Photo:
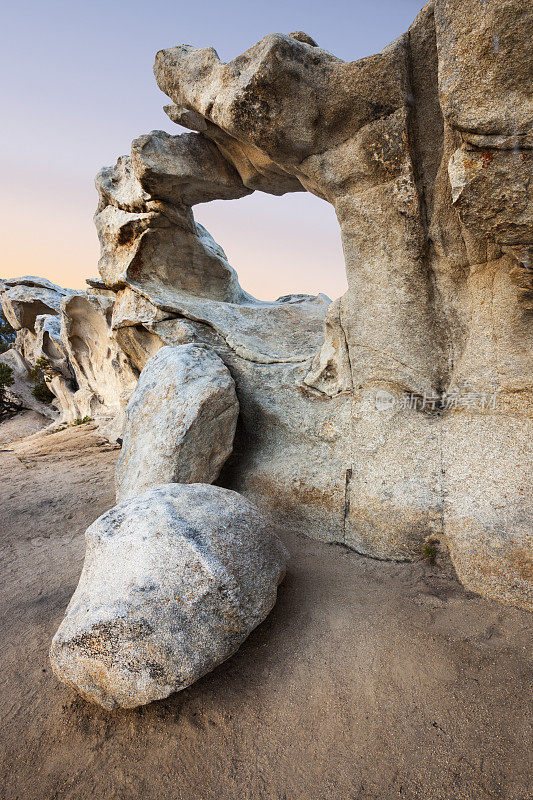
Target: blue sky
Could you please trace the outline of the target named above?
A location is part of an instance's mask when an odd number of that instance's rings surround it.
[[[378,51],[408,27],[424,3],[413,0],[361,0],[322,2],[291,0],[256,3],[231,0],[224,2],[168,2],[164,0],[118,2],[114,0],[29,2],[22,0],[6,5],[3,11],[2,86],[2,116],[0,158],[4,190],[1,197],[2,249],[1,277],[40,273],[66,286],[83,287],[85,277],[97,275],[98,246],[91,217],[97,201],[92,179],[101,166],[128,152],[132,138],[156,128],[179,133],[161,110],[166,100],[153,79],[152,66],[156,50],[183,42],[197,46],[213,45],[223,60],[231,60],[269,32],[307,31],[322,46],[345,60],[354,60]],[[277,198],[256,194],[242,200],[196,206],[195,215],[224,247],[245,288],[265,300],[292,291],[324,292],[337,297],[344,289],[344,271],[338,228],[333,211],[327,204],[305,193]]]

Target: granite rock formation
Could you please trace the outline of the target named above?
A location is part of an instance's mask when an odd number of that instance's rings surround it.
[[[319,47],[306,33],[270,34],[230,63],[223,63],[212,48],[174,47],[156,54],[155,80],[172,102],[165,108],[170,120],[193,131],[173,136],[157,130],[133,141],[130,154],[99,173],[96,222],[101,244],[100,275],[86,299],[63,300],[61,340],[69,352],[68,362],[86,360],[73,378],[93,415],[111,414],[117,430],[140,370],[162,346],[195,343],[212,348],[234,378],[240,413],[233,451],[218,480],[271,512],[277,522],[377,558],[410,559],[420,556],[429,535],[447,542],[459,577],[470,590],[532,608],[531,497],[533,274],[531,41],[533,10],[525,0],[436,0],[427,4],[408,31],[376,55],[346,63]],[[339,299],[293,295],[268,304],[254,300],[242,288],[222,249],[193,218],[192,206],[215,199],[236,199],[256,190],[275,194],[308,190],[334,206],[341,228],[349,290]],[[98,306],[106,324],[93,322],[89,354],[82,344],[87,334],[79,313],[79,333],[72,333],[72,303]]]
[[[531,472],[531,253],[533,234],[530,193],[532,128],[531,57],[532,8],[519,0],[504,3],[436,0],[425,7],[408,31],[376,56],[345,64],[302,36],[270,35],[228,65],[221,62],[214,50],[181,46],[158,52],[154,66],[158,86],[173,100],[169,116],[216,143],[249,188],[271,189],[252,180],[243,165],[245,155],[272,183],[279,170],[289,180],[334,204],[342,233],[349,289],[327,314],[325,343],[306,374],[296,382],[335,412],[326,421],[335,429],[337,458],[324,460],[319,470],[278,471],[278,485],[299,487],[298,513],[312,505],[334,508],[342,521],[342,531],[328,523],[330,536],[372,556],[413,558],[428,533],[446,538],[459,575],[469,588],[523,605],[531,604],[531,492],[525,491]],[[270,501],[281,489],[260,480],[248,463],[237,476],[237,486]],[[309,429],[318,415],[299,401],[300,413]],[[308,444],[292,432],[303,463]],[[464,24],[474,13],[477,25]],[[326,475],[331,491],[323,492]]]

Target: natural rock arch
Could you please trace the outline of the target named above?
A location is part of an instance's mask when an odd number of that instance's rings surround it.
[[[101,242],[100,276],[86,302],[107,304],[108,339],[114,340],[135,376],[160,346],[197,342],[213,347],[233,375],[241,410],[237,445],[220,481],[258,501],[283,523],[378,558],[408,559],[418,557],[429,534],[446,538],[460,579],[471,589],[522,605],[530,605],[530,468],[532,364],[531,265],[533,218],[530,187],[533,114],[527,68],[513,65],[527,54],[533,26],[533,12],[520,0],[474,4],[467,0],[434,0],[423,9],[409,30],[378,54],[353,62],[342,62],[303,34],[272,34],[226,65],[211,48],[176,47],[157,53],[154,76],[173,103],[165,108],[170,119],[194,131],[177,137],[158,131],[134,140],[130,155],[101,171],[97,179],[100,201],[95,219]],[[333,204],[341,227],[349,290],[331,306],[325,297],[293,296],[271,303],[258,302],[243,290],[222,249],[193,217],[192,206],[215,199],[240,198],[256,190],[276,194],[306,189]],[[63,303],[63,329],[68,330],[68,302]],[[481,50],[468,33],[475,23]],[[486,45],[499,35],[499,53]]]
[[[233,485],[279,511],[280,518],[377,557],[412,558],[430,533],[446,536],[459,574],[469,586],[497,596],[505,593],[506,573],[523,544],[524,500],[518,489],[528,469],[523,445],[529,420],[524,410],[531,388],[529,355],[515,344],[532,334],[527,297],[531,211],[524,193],[530,161],[531,108],[522,74],[512,75],[516,112],[510,112],[509,86],[490,53],[473,56],[460,16],[473,11],[465,0],[427,5],[407,32],[377,55],[350,63],[342,62],[304,36],[270,35],[228,65],[221,62],[213,48],[174,47],[156,54],[155,73],[159,86],[174,102],[165,109],[171,119],[197,132],[177,138],[157,133],[133,143],[131,162],[142,191],[149,194],[143,219],[124,218],[124,224],[145,226],[137,239],[168,240],[165,205],[183,198],[190,204],[215,196],[235,197],[252,190],[280,193],[306,189],[333,203],[341,227],[349,288],[327,313],[324,344],[311,362],[302,348],[297,363],[253,348],[247,327],[250,317],[266,342],[274,318],[278,340],[288,317],[313,303],[306,300],[268,308],[255,306],[237,290],[234,274],[209,245],[196,263],[219,276],[217,301],[230,304],[221,310],[206,296],[201,317],[194,299],[173,307],[168,294],[190,291],[191,274],[183,270],[166,286],[164,274],[156,287],[153,268],[141,245],[128,265],[115,253],[112,260],[125,266],[124,281],[162,310],[183,315],[223,337],[227,363],[239,357],[243,364],[230,366],[241,389],[245,447],[234,463]],[[478,12],[480,26],[489,33],[506,24],[509,62],[531,20],[531,12],[509,13],[490,1]],[[441,399],[475,394],[479,397],[498,395],[499,408],[445,408]],[[457,66],[460,60],[476,71],[494,75],[490,103]],[[526,584],[515,574],[516,602],[524,602]],[[376,408],[376,389],[391,397],[388,409]],[[504,522],[495,510],[500,495],[510,513]],[[487,315],[484,296],[488,291],[499,314]],[[184,215],[174,223],[196,236]],[[128,185],[127,167],[115,185]],[[483,452],[492,452],[489,474]]]

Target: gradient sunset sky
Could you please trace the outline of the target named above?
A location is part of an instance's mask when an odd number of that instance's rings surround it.
[[[324,48],[349,61],[374,53],[405,31],[424,4],[419,0],[272,0],[261,3],[241,0],[184,2],[124,0],[54,0],[35,2],[20,0],[3,7],[2,146],[0,152],[3,182],[0,213],[3,227],[0,278],[30,274],[44,276],[64,286],[83,289],[86,277],[97,276],[98,243],[92,220],[96,202],[93,178],[101,166],[113,163],[119,155],[128,153],[131,139],[155,128],[180,133],[161,110],[167,100],[154,82],[152,67],[156,50],[180,43],[215,47],[223,61],[232,59],[270,32],[306,31]],[[305,192],[278,198],[256,193],[246,198],[195,206],[195,216],[224,248],[245,289],[263,300],[292,292],[324,292],[333,298],[342,294],[346,287],[339,231],[332,206]]]

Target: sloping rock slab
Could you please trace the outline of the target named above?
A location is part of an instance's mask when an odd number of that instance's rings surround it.
[[[331,301],[325,294],[315,296],[302,294],[285,295],[274,301],[259,301],[252,298],[242,303],[221,302],[185,294],[177,290],[170,290],[156,280],[129,281],[132,289],[147,299],[154,306],[162,311],[208,325],[223,337],[229,347],[240,357],[258,363],[268,364],[284,362],[297,363],[312,358],[324,341],[324,318]]]

